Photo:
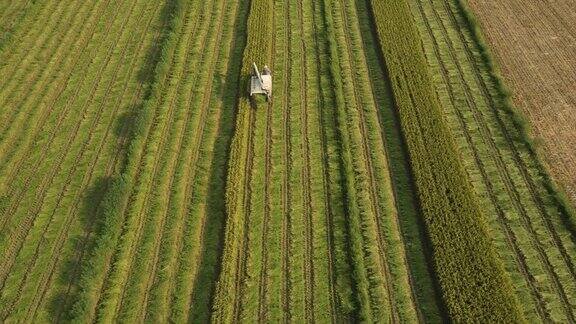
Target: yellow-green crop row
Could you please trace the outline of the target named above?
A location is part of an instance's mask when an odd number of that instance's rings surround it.
[[[225,244],[221,261],[221,271],[220,278],[217,284],[214,302],[212,320],[219,323],[223,322],[227,323],[237,319],[237,306],[241,297],[236,285],[242,283],[244,256],[241,255],[245,241],[245,221],[244,217],[247,206],[245,206],[246,187],[248,182],[246,164],[249,158],[250,151],[254,112],[250,102],[244,91],[248,86],[248,77],[253,61],[259,66],[269,63],[272,53],[272,44],[270,40],[272,34],[273,0],[255,0],[251,2],[247,28],[247,41],[243,57],[241,74],[242,80],[240,88],[242,96],[239,100],[237,108],[235,133],[231,143],[226,194],[226,205],[227,217],[224,238]]]
[[[488,236],[484,218],[477,204],[468,178],[460,161],[460,156],[451,133],[445,121],[429,75],[428,68],[407,1],[371,1],[371,9],[390,78],[401,122],[402,130],[406,140],[422,210],[433,251],[435,267],[449,315],[455,322],[477,321],[521,323],[523,319],[509,282]]]

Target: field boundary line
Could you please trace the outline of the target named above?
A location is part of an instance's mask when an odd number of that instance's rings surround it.
[[[430,37],[433,42],[433,47],[436,59],[438,60],[444,82],[447,86],[448,96],[457,115],[460,126],[463,131],[467,142],[472,152],[476,164],[481,172],[484,184],[498,215],[498,221],[503,230],[509,245],[514,252],[514,259],[517,262],[521,272],[531,289],[532,294],[535,299],[537,312],[544,318],[548,316],[544,303],[541,299],[542,297],[535,286],[534,279],[528,270],[528,266],[526,262],[525,258],[516,241],[515,235],[510,228],[508,224],[504,213],[498,202],[493,189],[492,183],[489,181],[484,164],[480,158],[475,145],[473,145],[473,140],[471,135],[465,125],[464,117],[456,102],[453,86],[449,81],[449,75],[442,57],[438,49],[439,46],[427,19],[424,14],[422,4],[419,0],[415,2],[418,4],[420,14]],[[486,141],[484,137],[481,140]]]
[[[548,231],[552,236],[554,244],[559,250],[573,277],[574,273],[570,261],[563,246],[554,229],[545,215],[548,214],[542,207],[542,203],[526,170],[526,166],[523,162],[513,141],[510,137],[506,128],[495,108],[495,104],[486,86],[485,82],[481,78],[479,69],[471,55],[471,51],[461,30],[457,28],[459,37],[465,49],[467,60],[474,69],[474,77],[482,92],[484,100],[495,112],[495,116],[503,133],[525,182]],[[519,211],[522,216],[526,229],[531,233],[532,239],[532,243],[537,250],[543,263],[547,269],[559,295],[563,302],[568,317],[574,319],[574,316],[570,308],[570,304],[567,297],[562,284],[552,265],[546,252],[539,241],[537,233],[532,225],[532,221],[521,201],[521,197],[509,175],[503,176],[504,181],[509,191],[512,195]],[[462,69],[458,60],[454,55],[454,49],[452,41],[446,33],[446,28],[433,3],[431,1],[431,6],[434,14],[440,25],[446,38],[447,43],[451,50],[450,53],[459,72],[458,74],[462,83],[466,88],[465,94],[468,102],[472,105],[475,118],[482,120],[479,124],[487,136],[483,136],[488,142],[493,151],[497,154],[494,155],[499,166],[498,170],[508,174],[507,167],[501,157],[500,152],[493,139],[492,134],[484,119],[484,113],[477,108],[474,101],[470,96],[470,87],[462,74]],[[444,8],[453,23],[458,24],[451,9],[443,3]]]
[[[468,61],[475,71],[474,77],[484,95],[483,97],[486,101],[488,107],[492,109],[495,117],[513,154],[524,181],[527,185],[532,199],[547,230],[552,237],[554,245],[558,248],[563,260],[567,266],[572,278],[576,281],[576,270],[571,258],[567,253],[563,243],[550,220],[551,216],[543,206],[545,206],[541,193],[539,193],[529,173],[529,168],[522,157],[516,144],[518,144],[509,133],[509,128],[502,119],[501,114],[493,97],[491,96],[487,85],[474,58],[470,45],[466,40],[466,38],[461,29],[457,28],[459,39],[463,44]],[[537,173],[545,172],[540,165],[538,158],[534,150],[527,146],[527,150],[530,156],[537,164]],[[443,2],[445,8],[452,23],[458,25],[456,15],[451,6]],[[571,240],[576,243],[573,233],[570,233]],[[558,207],[558,213],[562,215],[562,211]],[[574,315],[571,310],[573,320],[575,320]],[[553,199],[556,204],[559,205],[557,201]],[[570,229],[566,229],[570,232]]]

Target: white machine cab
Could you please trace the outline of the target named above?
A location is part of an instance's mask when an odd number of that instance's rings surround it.
[[[253,96],[255,94],[265,94],[268,100],[272,99],[271,98],[272,92],[272,78],[271,71],[268,66],[265,65],[263,68],[262,75],[259,71],[256,64],[253,62],[253,72],[251,76],[250,89],[250,96]]]

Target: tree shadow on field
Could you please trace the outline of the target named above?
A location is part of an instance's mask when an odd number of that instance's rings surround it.
[[[144,85],[150,85],[154,79],[155,75],[155,69],[161,58],[162,53],[161,50],[162,45],[166,42],[170,34],[170,32],[167,27],[173,15],[175,15],[175,9],[178,1],[174,0],[167,0],[160,13],[160,24],[157,24],[152,32],[157,32],[159,28],[162,32],[158,35],[157,39],[153,40],[152,45],[147,50],[146,59],[145,57],[144,63],[137,72],[137,80]],[[150,94],[146,93],[145,98]]]
[[[81,275],[82,267],[88,263],[97,233],[102,224],[99,224],[100,204],[114,178],[119,175],[117,170],[122,168],[126,158],[126,150],[132,137],[133,126],[138,114],[143,108],[144,101],[151,95],[151,85],[154,80],[156,67],[161,58],[161,49],[169,34],[167,27],[174,13],[177,2],[168,0],[160,12],[158,23],[155,24],[155,30],[149,32],[159,35],[146,50],[147,52],[143,63],[139,66],[135,76],[137,82],[144,88],[135,104],[125,108],[122,113],[115,118],[112,130],[112,135],[107,141],[119,143],[119,149],[118,160],[114,164],[111,176],[105,176],[95,179],[83,194],[83,198],[79,205],[79,212],[78,216],[82,225],[82,232],[69,239],[76,248],[76,253],[68,259],[63,261],[63,265],[56,274],[59,286],[67,287],[57,292],[55,296],[49,297],[47,311],[51,322],[61,322],[66,320],[67,314],[75,301],[75,296],[78,292],[78,280]]]
[[[199,269],[191,295],[192,299],[189,322],[194,323],[204,323],[210,321],[215,288],[219,277],[226,220],[225,197],[226,183],[230,144],[234,133],[236,110],[240,96],[239,92],[243,93],[240,70],[241,66],[237,62],[242,62],[242,56],[246,41],[246,23],[248,2],[243,2],[237,13],[232,47],[225,79],[216,74],[213,83],[213,100],[219,97],[222,101],[222,110],[218,124],[218,132],[214,146],[214,156],[210,168],[204,237],[201,249],[203,252],[199,261]]]
[[[67,287],[65,291],[60,291],[48,301],[48,313],[52,322],[60,322],[65,311],[69,309],[73,301],[71,297],[76,288],[75,286],[77,282],[83,260],[87,255],[93,242],[93,236],[90,234],[94,231],[97,220],[97,211],[108,186],[111,181],[111,177],[102,177],[95,180],[92,186],[88,188],[82,200],[80,210],[78,216],[82,226],[82,232],[69,239],[71,244],[76,247],[74,256],[64,261],[57,276],[58,285]]]

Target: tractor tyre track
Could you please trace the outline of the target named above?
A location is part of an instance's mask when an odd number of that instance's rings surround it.
[[[266,136],[265,145],[265,172],[264,195],[264,208],[263,227],[261,243],[262,257],[262,262],[259,281],[259,309],[258,311],[259,323],[265,323],[267,316],[267,302],[266,298],[267,292],[268,258],[268,235],[271,210],[270,203],[270,183],[272,168],[271,154],[272,138],[272,117],[273,103],[271,100],[266,107],[266,127],[265,132]],[[275,53],[275,38],[273,35],[272,40],[271,53]],[[272,27],[272,31],[275,31],[275,19],[273,19]],[[272,58],[272,62],[268,62],[271,66],[275,66]]]
[[[243,202],[244,210],[248,215],[245,215],[243,221],[243,237],[240,243],[236,267],[236,274],[234,300],[233,311],[233,322],[237,324],[240,320],[240,316],[242,311],[241,294],[242,288],[246,274],[247,254],[245,250],[245,245],[249,238],[248,236],[249,226],[248,218],[251,213],[251,184],[254,154],[254,137],[256,113],[255,114],[256,104],[250,98],[248,138],[248,144],[246,156],[246,163],[244,173],[245,177],[243,182],[244,182]]]

